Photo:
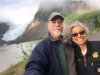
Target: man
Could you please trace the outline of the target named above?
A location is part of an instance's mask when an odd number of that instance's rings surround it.
[[[65,59],[64,51],[63,47],[62,43],[63,45],[62,36],[61,36],[63,29],[63,23],[64,19],[62,15],[61,14],[57,12],[54,12],[49,16],[48,21],[48,33],[49,37],[39,43],[34,49],[26,66],[25,69],[24,75],[68,75],[68,70],[67,63]],[[59,46],[62,45],[62,47]]]

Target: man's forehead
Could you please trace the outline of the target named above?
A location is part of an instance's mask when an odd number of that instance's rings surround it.
[[[56,16],[52,18],[51,21],[53,21],[58,20],[63,21],[62,17],[58,16]]]

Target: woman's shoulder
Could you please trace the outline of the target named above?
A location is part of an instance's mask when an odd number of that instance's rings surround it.
[[[93,49],[98,50],[100,51],[100,41],[88,41],[88,45],[91,46],[92,46]]]
[[[100,41],[88,41],[88,43],[93,44],[100,45]]]

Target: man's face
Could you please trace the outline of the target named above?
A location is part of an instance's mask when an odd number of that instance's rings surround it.
[[[58,19],[53,20],[48,22],[48,29],[52,37],[59,37],[61,34],[63,30],[63,20],[62,20],[58,18]]]

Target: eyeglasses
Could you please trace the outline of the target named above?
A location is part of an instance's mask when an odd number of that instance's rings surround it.
[[[74,37],[78,36],[78,34],[83,35],[85,34],[85,31],[81,31],[78,33],[72,33],[71,35]]]

